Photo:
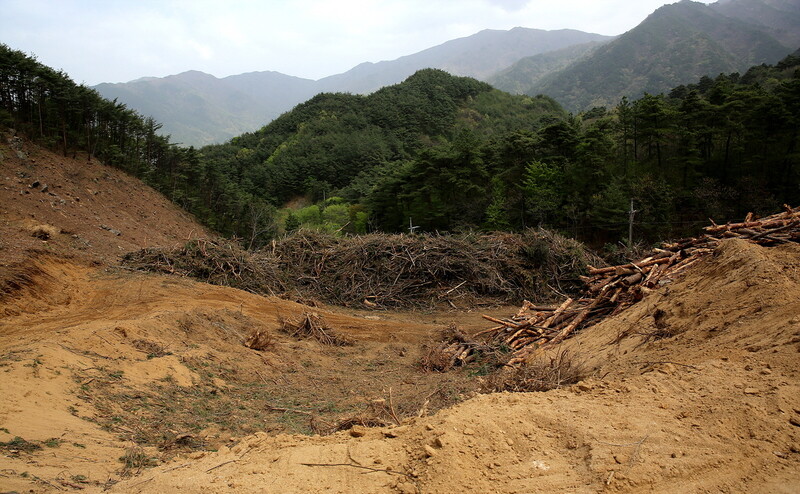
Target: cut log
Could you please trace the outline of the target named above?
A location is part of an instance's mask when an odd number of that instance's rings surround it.
[[[518,328],[520,325],[516,323],[510,321],[506,321],[499,319],[486,315],[482,315],[483,318],[490,321],[506,326],[511,327]]]
[[[619,268],[626,268],[635,269],[635,267],[641,268],[647,266],[668,262],[669,257],[660,257],[660,258],[634,263],[619,266],[615,266],[604,268],[598,268],[590,269],[589,273],[593,275],[600,274],[605,274],[615,272]]]
[[[575,301],[571,298],[567,298],[555,311],[551,317],[544,321],[542,325],[543,328],[548,328],[558,316],[559,316]]]

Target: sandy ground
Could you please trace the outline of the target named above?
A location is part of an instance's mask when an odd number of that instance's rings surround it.
[[[542,393],[475,394],[485,376],[473,369],[438,374],[422,372],[416,365],[423,345],[451,320],[472,332],[485,328],[478,313],[372,313],[303,305],[181,279],[131,272],[114,267],[117,253],[149,245],[169,245],[201,229],[156,194],[120,210],[108,202],[89,208],[83,195],[70,206],[29,200],[41,191],[19,192],[31,177],[57,172],[62,159],[39,150],[28,150],[36,160],[3,160],[0,200],[4,289],[0,309],[0,492],[104,491],[121,492],[396,492],[417,493],[485,492],[800,492],[800,246],[794,245],[766,249],[741,241],[728,241],[683,276],[622,313],[576,335],[559,348],[585,367],[587,377],[575,385]],[[349,347],[324,347],[314,341],[292,339],[279,331],[282,319],[314,309],[355,344]],[[329,435],[325,425],[360,412],[382,411],[385,427],[357,427]],[[262,352],[246,348],[241,341],[257,329],[274,336],[274,345]],[[64,230],[46,241],[32,236],[28,217]],[[134,181],[119,190],[128,178],[121,174],[96,199],[144,187]],[[74,190],[87,188],[70,164]],[[66,198],[67,181],[47,176],[46,181],[63,184],[58,196]],[[134,212],[146,205],[156,222]],[[513,308],[497,308],[490,315],[508,316]],[[82,174],[119,172],[87,167]],[[100,222],[122,232],[120,236],[96,225]],[[110,226],[114,214],[126,220]],[[73,234],[90,244],[75,244]],[[13,149],[0,147],[6,159]]]

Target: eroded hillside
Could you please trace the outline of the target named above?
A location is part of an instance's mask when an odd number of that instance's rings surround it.
[[[63,257],[72,257],[86,261],[110,261],[127,252],[147,247],[180,244],[191,238],[212,236],[206,229],[160,194],[118,169],[102,165],[98,160],[88,160],[85,154],[67,157],[49,152],[12,133],[1,133],[0,139],[0,269],[22,259],[32,250],[41,250]]]

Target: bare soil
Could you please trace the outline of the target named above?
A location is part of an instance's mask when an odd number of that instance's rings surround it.
[[[487,327],[478,312],[372,312],[303,304],[179,278],[134,272],[116,267],[118,254],[147,246],[170,246],[205,231],[155,193],[119,171],[29,148],[23,160],[3,143],[0,194],[3,291],[0,306],[0,491],[229,492],[781,492],[800,492],[800,245],[766,248],[736,240],[728,241],[673,283],[650,294],[628,310],[578,334],[542,360],[565,355],[586,369],[583,381],[546,392],[479,394],[489,380],[487,364],[441,373],[424,372],[417,364],[424,350],[450,322],[471,334]],[[295,339],[280,330],[282,320],[312,311],[355,344],[330,347],[312,339]],[[262,351],[246,348],[244,341],[256,330],[272,337]],[[45,239],[33,236],[31,221],[61,230]],[[488,314],[503,318],[517,309],[500,306]],[[39,189],[46,180],[64,202]],[[87,197],[85,188],[102,191]]]

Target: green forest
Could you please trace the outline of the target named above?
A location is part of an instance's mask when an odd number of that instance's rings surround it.
[[[626,237],[631,201],[635,210],[635,239],[647,242],[694,233],[711,218],[718,222],[741,217],[747,212],[772,213],[784,203],[800,204],[798,137],[800,125],[800,54],[795,53],[774,66],[756,66],[744,73],[706,77],[662,95],[652,95],[571,116],[549,97],[513,96],[470,78],[456,77],[435,69],[421,70],[403,82],[368,95],[320,94],[262,128],[222,144],[197,149],[178,147],[156,133],[160,124],[98,94],[19,51],[0,45],[0,124],[65,155],[89,154],[140,178],[220,233],[242,239],[247,247],[257,247],[278,235],[304,226],[344,234],[407,231],[411,222],[418,232],[513,231],[544,225],[593,244],[614,243]]]

